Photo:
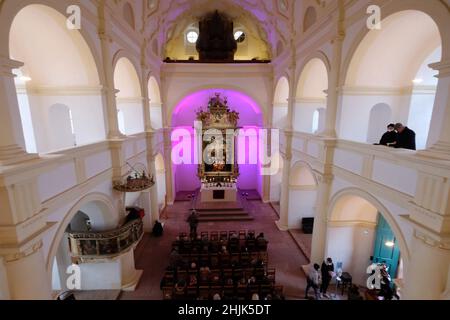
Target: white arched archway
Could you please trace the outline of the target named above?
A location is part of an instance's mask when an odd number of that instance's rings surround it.
[[[148,82],[148,91],[150,103],[150,114],[151,124],[153,129],[162,129],[163,125],[162,103],[161,99],[159,86],[157,80],[152,75]]]
[[[347,271],[352,275],[354,284],[366,285],[367,276],[366,271],[371,262],[370,258],[374,252],[375,230],[377,226],[378,216],[381,215],[389,225],[395,237],[395,241],[399,246],[405,269],[409,261],[409,252],[405,238],[404,233],[391,212],[379,201],[374,197],[365,191],[355,188],[348,188],[338,192],[333,196],[329,206],[327,217],[328,217],[325,255],[332,258],[337,263],[342,263],[343,271]]]
[[[160,213],[162,210],[166,205],[166,176],[164,159],[162,154],[158,153],[155,158],[156,180],[157,187],[158,193],[158,206]]]
[[[323,60],[319,58],[313,58],[307,62],[302,70],[297,86],[296,93],[296,98],[294,110],[294,122],[293,126],[294,130],[309,133],[314,133],[323,131],[325,120],[325,112],[327,105],[328,75],[327,67]],[[316,120],[314,117],[316,111]]]
[[[123,116],[123,125],[125,132],[121,132],[126,135],[133,135],[144,131],[144,125],[143,102],[139,77],[135,67],[129,59],[125,57],[122,57],[117,60],[114,71],[114,84],[117,91],[118,89],[117,98],[117,106],[118,112],[122,112]]]
[[[17,75],[15,81],[26,147],[28,152],[38,152],[43,153],[74,145],[74,143],[61,143],[52,139],[54,120],[49,118],[52,113],[50,107],[56,104],[65,105],[70,109],[77,145],[87,144],[105,139],[105,128],[99,76],[94,58],[90,49],[80,32],[73,30],[69,30],[66,26],[66,17],[54,9],[43,5],[33,4],[25,7],[19,11],[12,22],[9,35],[9,52],[12,59],[23,62],[25,66],[13,71]]]
[[[371,144],[379,142],[382,136],[385,132],[387,127],[392,121],[392,111],[389,105],[383,103],[379,103],[372,107],[369,117],[368,121],[368,125],[367,142]]]
[[[309,164],[303,161],[297,161],[292,166],[290,170],[289,182],[289,197],[288,220],[288,227],[291,229],[300,229],[302,220],[304,218],[311,218],[315,216],[318,183],[315,175]]]
[[[273,110],[272,127],[277,128],[285,128],[287,124],[288,107],[289,91],[289,83],[287,78],[283,76],[278,81],[274,93]]]
[[[339,136],[344,139],[364,142],[368,141],[366,124],[368,120],[372,106],[381,103],[386,103],[392,108],[392,122],[401,122],[417,131],[417,141],[426,141],[430,124],[431,112],[433,108],[436,89],[436,83],[426,83],[425,79],[431,79],[435,72],[423,63],[436,62],[441,60],[442,41],[438,27],[434,20],[426,13],[416,10],[404,10],[391,14],[382,20],[382,30],[370,30],[360,42],[344,66],[344,86],[342,102],[339,110],[338,129]],[[411,111],[421,109],[428,116],[418,118],[411,115]],[[416,77],[420,73],[425,73],[424,79]],[[420,148],[425,148],[422,142]]]

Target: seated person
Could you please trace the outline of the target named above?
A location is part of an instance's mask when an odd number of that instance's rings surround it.
[[[178,251],[174,248],[173,248],[171,253],[170,256],[170,266],[175,269],[182,264],[182,258]]]
[[[159,237],[163,235],[163,228],[162,223],[157,220],[154,225],[152,232],[154,236]]]
[[[213,296],[213,300],[221,300],[221,297],[219,293],[215,293]]]
[[[256,277],[253,276],[249,278],[248,283],[249,284],[256,284]]]
[[[176,285],[175,286],[175,292],[178,293],[183,293],[186,288],[186,280],[182,279],[183,280],[178,281]]]
[[[198,278],[194,275],[191,275],[189,281],[189,286],[196,286],[198,282],[197,279]]]
[[[254,240],[255,238],[255,234],[253,232],[249,232],[247,235],[246,239],[249,240]]]
[[[387,127],[387,132],[384,133],[379,143],[379,145],[383,145],[385,146],[392,147],[396,144],[398,136],[397,132],[395,130],[395,125],[393,124],[389,124]]]
[[[348,300],[363,300],[363,297],[360,295],[358,286],[354,284],[349,288],[348,293]]]
[[[200,281],[203,283],[205,283],[209,281],[210,274],[211,272],[209,268],[209,267],[205,266],[207,267],[201,267],[200,270]]]
[[[264,239],[264,233],[261,232],[256,238],[257,239],[262,239],[260,238]]]

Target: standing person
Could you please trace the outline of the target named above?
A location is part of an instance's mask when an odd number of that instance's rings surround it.
[[[328,298],[330,297],[327,294],[327,290],[332,279],[334,275],[334,265],[332,259],[328,257],[322,264],[321,269],[322,280],[322,284],[320,289],[320,293],[324,296]]]
[[[396,131],[395,130],[395,125],[391,123],[387,127],[387,132],[384,133],[379,143],[379,145],[382,145],[390,147],[395,145],[397,141],[398,137],[398,135]]]
[[[313,288],[316,300],[320,300],[320,292],[319,288],[320,284],[320,274],[319,269],[320,271],[320,267],[316,262],[313,267],[310,271],[307,278],[307,286],[305,292],[305,299],[308,299],[308,292],[310,288]]]
[[[187,220],[187,221],[189,224],[190,228],[190,232],[191,238],[195,238],[197,235],[197,227],[199,222],[197,214],[195,210],[196,209],[193,209],[190,215]]]
[[[395,148],[401,148],[405,149],[416,150],[416,136],[415,132],[407,127],[400,123],[396,123],[398,124],[395,124],[395,129],[398,133],[397,143],[395,144]]]

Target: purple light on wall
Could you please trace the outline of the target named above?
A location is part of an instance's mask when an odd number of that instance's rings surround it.
[[[174,109],[172,117],[172,129],[181,128],[185,129],[191,133],[191,145],[193,146],[194,133],[193,128],[196,117],[196,112],[201,108],[206,111],[208,100],[216,94],[214,93],[220,93],[222,97],[227,97],[229,107],[240,114],[238,125],[244,129],[255,129],[256,131],[263,126],[263,115],[257,103],[251,98],[243,93],[232,90],[222,89],[209,89],[196,92],[185,97],[180,102]],[[176,191],[190,191],[198,188],[200,184],[197,178],[197,165],[193,164],[181,164],[179,165],[173,165],[173,169],[176,189]],[[238,187],[244,189],[252,189],[261,190],[262,177],[260,175],[259,163],[255,164],[246,164],[240,165],[240,170],[241,174],[238,180]],[[250,153],[254,154],[258,151],[257,146],[252,146],[251,148],[237,145],[237,153],[245,152],[245,159],[249,159]],[[172,142],[172,148],[179,143],[177,142]]]

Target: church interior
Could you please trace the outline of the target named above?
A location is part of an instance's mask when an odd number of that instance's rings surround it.
[[[0,300],[450,300],[450,125],[450,6],[448,0],[0,0]]]

